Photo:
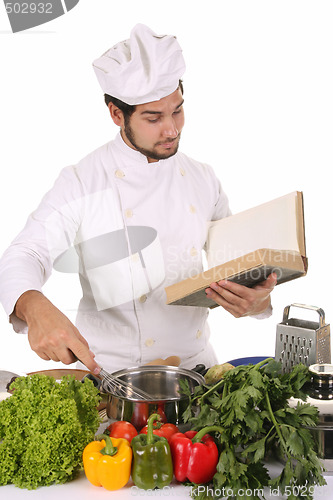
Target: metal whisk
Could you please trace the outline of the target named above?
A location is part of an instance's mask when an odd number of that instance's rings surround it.
[[[127,382],[124,381],[119,378],[112,375],[106,371],[102,368],[99,374],[103,381],[104,386],[107,391],[119,397],[123,397],[132,398],[143,400],[152,400],[151,395]]]

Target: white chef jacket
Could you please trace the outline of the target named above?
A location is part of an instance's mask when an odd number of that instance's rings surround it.
[[[218,361],[209,343],[208,308],[166,305],[165,287],[202,271],[202,255],[207,233],[207,222],[231,215],[228,201],[211,167],[196,161],[179,152],[170,158],[150,163],[144,155],[126,145],[119,133],[115,139],[91,153],[76,165],[64,168],[52,188],[44,197],[36,211],[31,214],[25,227],[4,254],[0,262],[0,299],[16,332],[27,332],[27,326],[13,314],[16,301],[24,291],[33,289],[41,291],[53,268],[71,272],[79,272],[82,294],[77,314],[76,325],[96,356],[96,361],[107,370],[113,371],[126,367],[140,365],[159,357],[179,355],[182,366],[191,368],[200,363],[210,366]]]

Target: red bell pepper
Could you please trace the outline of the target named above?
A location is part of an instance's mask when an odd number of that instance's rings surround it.
[[[162,422],[155,421],[153,424],[153,434],[155,435],[164,437],[169,441],[172,436],[176,433],[179,433],[179,429],[176,425],[171,423],[167,423],[163,424]],[[140,434],[147,434],[148,425],[147,425],[141,429]]]
[[[174,474],[176,479],[181,482],[188,480],[196,484],[200,484],[209,483],[215,474],[219,456],[217,446],[212,436],[209,435],[208,432],[216,431],[223,432],[222,428],[218,426],[210,426],[202,429],[198,432],[194,431],[188,431],[184,433],[176,433],[172,435],[169,442],[174,466]]]

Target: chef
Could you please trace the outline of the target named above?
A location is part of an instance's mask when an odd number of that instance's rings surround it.
[[[182,51],[175,37],[167,35],[159,36],[146,26],[139,24],[133,28],[129,39],[117,44],[93,62],[93,67],[102,90],[113,122],[119,127],[119,133],[114,139],[86,156],[75,165],[64,168],[50,191],[45,195],[37,209],[29,217],[25,227],[5,252],[0,262],[0,299],[15,331],[27,333],[31,348],[43,359],[72,363],[78,358],[88,369],[97,374],[101,366],[110,371],[147,363],[157,358],[175,355],[180,357],[182,366],[190,368],[201,362],[210,367],[218,361],[209,341],[208,308],[166,305],[165,287],[202,271],[202,255],[207,233],[207,222],[229,216],[230,211],[227,198],[211,167],[190,158],[178,151],[181,134],[184,124],[184,101],[182,79],[185,67]],[[276,283],[276,277],[273,273],[266,281],[251,289],[226,281],[212,284],[206,291],[208,296],[236,317],[250,315],[265,317],[271,315],[270,294]],[[43,295],[42,288],[54,268],[63,272],[78,272],[82,293],[75,325]]]

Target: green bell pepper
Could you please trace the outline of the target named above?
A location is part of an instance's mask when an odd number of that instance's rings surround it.
[[[131,444],[133,452],[132,473],[132,480],[137,487],[147,490],[147,489],[162,488],[170,484],[173,477],[173,467],[171,453],[167,439],[153,434],[153,422],[160,419],[160,415],[156,414],[152,414],[149,418],[147,424],[147,434],[139,434],[132,439]]]

